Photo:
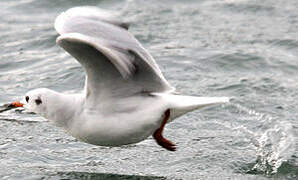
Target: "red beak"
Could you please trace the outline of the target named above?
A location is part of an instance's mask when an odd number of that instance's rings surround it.
[[[11,103],[10,105],[15,108],[19,107],[23,107],[24,104],[23,104],[18,101]]]

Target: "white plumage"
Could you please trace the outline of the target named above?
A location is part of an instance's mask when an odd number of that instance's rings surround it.
[[[73,136],[87,143],[104,146],[117,146],[139,142],[145,139],[159,129],[165,117],[165,113],[168,109],[170,113],[170,121],[188,112],[205,106],[228,102],[230,100],[225,97],[198,97],[177,95],[173,87],[167,82],[153,58],[142,46],[128,30],[128,25],[106,11],[93,7],[77,7],[68,10],[57,17],[55,23],[55,28],[60,35],[57,39],[57,43],[77,60],[81,64],[85,71],[86,75],[85,93],[68,95],[60,93],[47,89],[39,89],[33,90],[27,93],[22,102],[24,107],[41,115],[65,129]],[[41,103],[37,104],[36,99],[41,99]]]

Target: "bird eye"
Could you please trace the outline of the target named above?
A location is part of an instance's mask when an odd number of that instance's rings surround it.
[[[35,102],[38,106],[39,105],[42,103],[41,99],[36,99]]]
[[[26,96],[25,99],[28,104],[29,101],[29,96]]]

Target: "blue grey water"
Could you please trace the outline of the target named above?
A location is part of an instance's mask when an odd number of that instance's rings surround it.
[[[65,0],[0,0],[0,105],[19,99],[29,90],[40,87],[46,87],[62,92],[80,92],[84,84],[84,73],[79,64],[54,43],[57,36],[53,26],[54,19],[59,13],[74,6],[93,5],[98,7],[123,12],[125,19],[131,23],[130,31],[149,51],[156,60],[168,81],[184,94],[203,96],[232,96],[232,102],[226,105],[205,108],[188,114],[167,125],[165,135],[179,146],[177,152],[169,152],[159,147],[152,138],[134,145],[112,148],[89,145],[78,141],[51,123],[36,115],[16,110],[7,111],[0,114],[0,179],[7,179],[266,179],[270,178],[283,179],[298,179],[297,129],[298,103],[298,0],[266,0],[262,1],[240,0],[188,0],[184,1],[172,0],[104,0],[100,1],[92,0],[79,1]]]

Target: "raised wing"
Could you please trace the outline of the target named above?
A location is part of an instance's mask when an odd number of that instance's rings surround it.
[[[136,93],[147,92],[160,92],[173,90],[173,88],[168,84],[154,60],[149,54],[131,34],[127,30],[125,24],[114,18],[103,16],[100,9],[92,7],[77,7],[69,10],[58,16],[55,22],[55,28],[60,35],[57,39],[57,43],[78,60],[83,67],[87,75],[86,87],[87,91],[87,96],[91,96],[95,100],[98,98],[102,99],[114,96],[128,96]]]

